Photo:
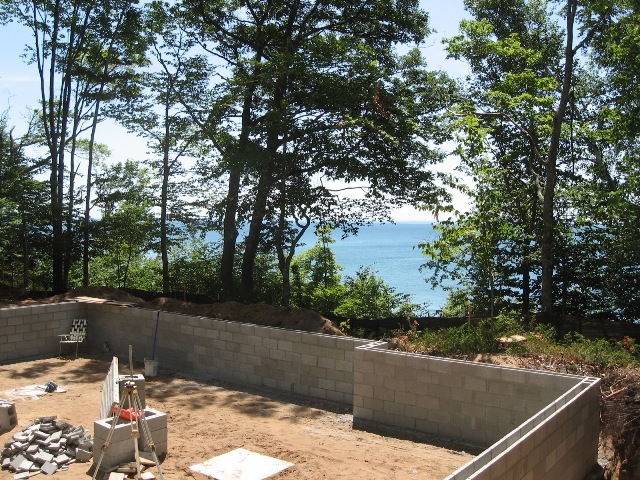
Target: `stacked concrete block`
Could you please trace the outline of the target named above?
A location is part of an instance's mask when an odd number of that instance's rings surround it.
[[[570,480],[584,480],[595,464],[598,450],[599,416],[599,379],[587,378],[570,390],[515,430],[444,480],[519,480],[523,479],[552,480],[560,478]]]
[[[7,432],[13,429],[18,423],[17,413],[16,408],[14,403],[7,400],[0,399],[0,434]]]
[[[14,478],[26,478],[30,475],[34,475],[40,472],[50,475],[61,469],[66,469],[68,464],[73,461],[83,462],[89,459],[86,454],[92,450],[93,443],[90,437],[81,426],[73,427],[66,422],[55,421],[55,417],[47,417],[36,420],[33,424],[22,431],[13,435],[12,441],[6,443],[2,451],[2,468],[15,473]]]
[[[111,416],[114,403],[120,402],[118,380],[119,376],[118,369],[118,357],[113,357],[109,370],[102,385],[101,394],[101,413],[100,418],[107,418]]]
[[[94,446],[93,453],[94,463],[97,463],[103,454],[101,469],[109,469],[135,460],[135,443],[137,440],[140,451],[151,450],[143,432],[142,419],[138,425],[139,437],[132,436],[132,422],[119,418],[111,417],[94,422]],[[153,409],[147,408],[144,415],[144,421],[149,429],[156,449],[157,456],[167,453],[168,444],[167,419],[166,414]],[[109,445],[105,446],[106,441],[113,427],[113,433]]]
[[[145,411],[145,421],[150,433],[151,439],[155,447],[156,453],[159,456],[167,453],[168,449],[168,435],[167,414],[151,408],[147,408]],[[149,452],[151,451],[151,447],[144,435],[141,435],[141,441],[139,445],[141,451]]]

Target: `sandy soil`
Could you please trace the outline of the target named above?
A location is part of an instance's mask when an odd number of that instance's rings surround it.
[[[165,479],[205,479],[202,475],[190,472],[189,467],[237,448],[243,448],[293,463],[294,467],[273,477],[277,479],[417,479],[426,480],[443,478],[470,460],[472,455],[463,451],[461,446],[444,443],[426,435],[398,438],[399,430],[374,433],[352,429],[352,414],[343,406],[264,390],[185,378],[180,372],[161,371],[157,377],[147,379],[145,392],[148,406],[168,414],[169,450],[161,465]],[[54,381],[68,391],[64,393],[52,393],[38,399],[15,399],[19,425],[14,430],[0,436],[2,444],[38,417],[54,415],[74,425],[81,425],[93,433],[93,422],[99,417],[101,384],[108,370],[110,358],[50,359],[0,366],[0,398],[7,398],[6,392],[16,388]],[[90,463],[70,465],[69,471],[56,473],[55,477],[72,480],[89,478],[94,474]],[[0,471],[0,479],[12,479],[13,475],[6,471]],[[142,373],[142,366],[138,364],[136,373]]]

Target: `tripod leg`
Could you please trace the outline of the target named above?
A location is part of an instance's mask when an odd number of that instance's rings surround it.
[[[127,395],[126,388],[119,403],[115,414],[113,418],[109,432],[101,449],[101,452],[98,463],[95,467],[94,473],[92,479],[95,480],[107,449],[109,446],[116,428],[117,421],[122,411],[122,407],[124,400]]]
[[[151,448],[151,452],[157,469],[160,480],[164,480],[162,471],[159,460],[157,454],[155,445],[153,441],[149,427],[143,414],[139,418],[139,424],[147,444]],[[141,412],[143,412],[141,401],[139,395],[136,393],[133,398],[137,409]]]

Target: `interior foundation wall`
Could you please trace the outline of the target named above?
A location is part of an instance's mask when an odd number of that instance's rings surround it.
[[[0,363],[8,363],[12,361],[50,357],[58,354],[60,345],[58,341],[58,334],[70,333],[72,318],[86,317],[86,304],[74,302],[0,309]]]
[[[155,337],[155,357],[161,366],[168,366],[206,378],[213,378],[262,386],[313,397],[351,404],[353,396],[353,355],[355,346],[366,345],[369,341],[232,322],[208,318],[162,312],[158,317],[158,311],[103,305],[100,309],[99,321],[90,322],[88,339],[91,348],[99,349],[105,341],[112,352],[125,353],[132,344],[134,356],[152,358]],[[155,334],[156,322],[158,326],[157,338]]]
[[[448,359],[386,350],[385,345],[376,344],[357,348],[354,376],[354,417],[383,424],[398,425],[415,430],[460,439],[486,447],[497,441],[579,383],[585,377],[547,373],[538,371],[459,361]]]
[[[486,450],[480,455],[444,480],[517,480],[521,479],[554,480],[561,478],[582,479],[588,475],[593,465],[592,458],[597,455],[599,430],[599,379],[587,378]]]
[[[106,350],[126,360],[131,344],[136,362],[154,355],[160,364],[197,376],[252,384],[353,405],[354,422],[367,421],[437,434],[490,447],[468,464],[450,476],[448,480],[475,479],[552,479],[581,480],[597,462],[599,392],[597,379],[461,362],[386,350],[386,343],[308,333],[107,304],[94,304],[77,302],[0,310],[0,363],[55,356],[59,347],[57,335],[70,332],[72,319],[81,316],[88,318],[87,337],[83,349],[98,352]]]

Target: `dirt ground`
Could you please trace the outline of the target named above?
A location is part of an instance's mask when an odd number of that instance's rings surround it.
[[[283,479],[442,479],[473,458],[462,446],[444,443],[426,435],[400,438],[399,431],[388,431],[376,433],[352,429],[352,416],[346,407],[326,402],[313,402],[306,398],[211,381],[197,381],[180,374],[160,369],[159,376],[146,379],[146,405],[168,414],[168,454],[160,461],[165,479],[205,479],[201,474],[191,472],[189,467],[238,448],[242,448],[293,463],[294,467],[271,478]],[[99,416],[102,383],[109,368],[110,357],[87,358],[55,358],[0,366],[0,398],[7,398],[7,392],[17,388],[53,381],[67,391],[51,393],[37,399],[15,399],[19,426],[0,436],[1,445],[38,417],[53,415],[74,425],[83,425],[93,436],[93,423]],[[92,463],[75,463],[65,472],[58,472],[54,476],[68,480],[86,479],[93,475]],[[3,469],[0,479],[12,479],[13,475]],[[133,373],[143,373],[142,365],[136,365]]]

